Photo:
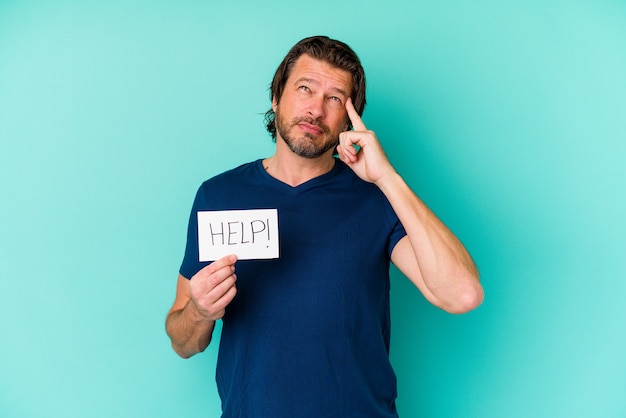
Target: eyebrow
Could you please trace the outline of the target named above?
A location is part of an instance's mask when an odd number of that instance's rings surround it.
[[[321,83],[315,79],[310,78],[306,77],[301,77],[295,81],[295,84],[300,84],[298,83],[304,82],[309,83],[314,85],[318,85]],[[347,92],[342,89],[338,87],[331,87],[331,89],[330,90],[343,95],[343,96],[347,97],[349,96]]]

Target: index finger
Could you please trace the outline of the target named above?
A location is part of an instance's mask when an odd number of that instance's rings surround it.
[[[366,131],[367,129],[358,113],[354,107],[351,97],[346,102],[346,106],[347,113],[353,127],[357,131]]]
[[[207,269],[210,274],[214,273],[223,268],[229,266],[233,266],[236,261],[237,261],[237,257],[233,254],[226,256],[221,258],[213,262],[206,266]]]

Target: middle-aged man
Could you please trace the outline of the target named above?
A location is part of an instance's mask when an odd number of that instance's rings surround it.
[[[367,129],[360,117],[365,105],[365,75],[357,55],[344,43],[321,36],[300,40],[281,62],[271,85],[272,108],[267,114],[267,128],[276,141],[275,155],[230,170],[204,182],[197,192],[189,222],[187,245],[178,280],[176,297],[165,324],[175,351],[184,359],[204,350],[209,344],[216,321],[223,319],[216,377],[224,417],[302,418],[307,417],[398,417],[395,404],[397,393],[395,375],[389,360],[390,324],[389,287],[389,262],[393,262],[433,304],[451,313],[464,313],[482,304],[483,292],[474,263],[461,243],[411,190],[389,162],[374,132]],[[235,254],[209,262],[199,262],[198,215],[199,211],[278,209],[280,258],[259,260],[238,260]]]

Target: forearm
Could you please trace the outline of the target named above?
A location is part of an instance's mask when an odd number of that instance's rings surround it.
[[[437,305],[450,312],[464,312],[474,308],[482,302],[483,294],[478,278],[478,272],[470,255],[458,239],[416,195],[398,174],[394,172],[376,182],[386,196],[406,230],[416,262],[412,272],[408,272],[409,278],[415,282],[421,280],[437,302]]]
[[[182,310],[172,311],[168,314],[166,321],[166,331],[171,340],[172,347],[177,354],[183,358],[188,358],[197,353],[204,351],[211,341],[213,329],[215,325],[215,321],[206,319],[200,316],[193,308],[193,304],[190,300]]]

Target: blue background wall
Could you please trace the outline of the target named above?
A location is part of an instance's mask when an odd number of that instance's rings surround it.
[[[302,37],[321,33],[346,41],[360,54],[368,75],[370,101],[363,120],[380,136],[393,163],[420,195],[461,238],[478,262],[487,297],[481,309],[464,316],[450,316],[428,305],[408,281],[393,271],[393,322],[392,359],[399,377],[399,409],[403,417],[626,417],[626,279],[624,271],[626,118],[626,3],[622,1],[344,1],[290,2],[128,1],[114,0],[105,2],[0,0],[0,299],[0,415],[4,417],[129,417],[218,416],[219,404],[213,379],[217,345],[186,362],[174,356],[164,331],[164,317],[174,297],[176,273],[183,251],[186,221],[195,189],[203,180],[229,167],[273,153],[273,145],[262,127],[262,114],[269,106],[267,86],[284,53]]]

